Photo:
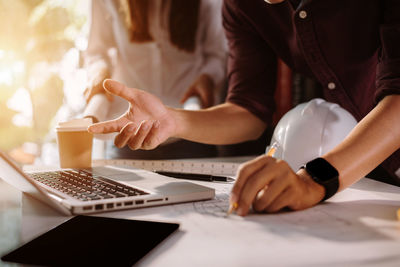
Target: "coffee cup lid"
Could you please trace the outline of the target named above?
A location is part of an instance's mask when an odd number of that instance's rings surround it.
[[[88,125],[89,127],[92,123],[92,119],[90,118],[83,118],[81,119],[74,119],[69,121],[63,122],[59,122],[56,128],[56,131],[61,132],[80,131],[87,131]]]

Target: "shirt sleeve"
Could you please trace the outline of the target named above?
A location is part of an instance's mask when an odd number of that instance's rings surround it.
[[[213,80],[217,86],[220,86],[224,81],[226,74],[226,67],[227,45],[222,25],[222,15],[221,13],[222,5],[222,0],[212,0],[207,2],[207,6],[202,10],[203,14],[199,17],[202,23],[206,23],[206,27],[204,29],[204,33],[201,39],[203,44],[202,47],[204,58],[204,63],[201,69],[200,73],[209,75]]]
[[[396,0],[387,0],[382,2],[383,12],[382,19],[382,23],[380,27],[380,37],[381,47],[377,69],[376,81],[377,91],[375,97],[377,103],[386,96],[394,94],[400,94],[400,20],[400,1]]]
[[[108,55],[108,50],[113,47],[115,47],[115,44],[110,15],[107,11],[105,3],[102,1],[96,0],[92,0],[91,3],[90,26],[90,30],[88,40],[88,45],[86,50],[84,53],[84,64],[86,69],[88,73],[89,78],[94,76],[99,70],[106,69],[111,71],[111,64],[110,59]]]
[[[254,25],[250,24],[246,19],[246,15],[238,7],[240,1],[226,0],[223,7],[223,23],[228,42],[229,49],[228,64],[228,72],[229,86],[228,90],[227,101],[243,107],[269,125],[272,120],[272,116],[275,109],[274,94],[276,85],[277,59],[275,54],[265,41],[263,40],[257,32]]]

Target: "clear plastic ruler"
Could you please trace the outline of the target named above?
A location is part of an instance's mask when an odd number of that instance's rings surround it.
[[[153,171],[168,171],[190,173],[208,174],[219,175],[224,175],[234,177],[238,168],[241,163],[225,162],[216,162],[176,160],[139,160],[117,159],[103,160],[105,159],[93,160],[93,166],[103,166],[107,165],[122,166],[127,166],[142,169]]]

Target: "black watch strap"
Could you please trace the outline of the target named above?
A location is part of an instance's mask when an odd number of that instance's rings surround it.
[[[325,195],[321,202],[331,197],[336,194],[339,188],[339,173],[329,162],[322,158],[317,158],[305,164],[303,167],[312,178],[316,182],[321,185],[325,188]]]
[[[322,198],[322,202],[330,198],[338,192],[339,187],[339,183],[338,179],[334,179],[326,183],[322,184],[325,188],[325,195],[323,199]]]

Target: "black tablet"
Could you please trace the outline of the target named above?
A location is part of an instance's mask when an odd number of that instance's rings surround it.
[[[144,221],[86,216],[79,215],[69,220],[2,257],[3,261],[46,266],[131,266],[134,264],[162,241],[179,228],[178,224]]]

